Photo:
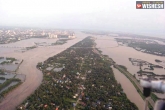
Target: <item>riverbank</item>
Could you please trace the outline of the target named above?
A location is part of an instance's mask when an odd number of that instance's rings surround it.
[[[129,100],[136,104],[139,110],[143,110],[144,108],[144,100],[142,99],[140,95],[137,91],[137,90],[131,82],[132,81],[128,80],[128,78],[122,73],[117,69],[113,67],[111,68],[113,69],[116,80],[120,83],[123,89],[123,90],[126,94],[128,98],[129,99],[131,99]]]

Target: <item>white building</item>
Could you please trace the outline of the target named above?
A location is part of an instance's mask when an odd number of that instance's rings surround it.
[[[49,38],[57,38],[57,35],[55,34],[49,34]]]
[[[68,38],[76,38],[73,34],[72,36],[70,35],[69,35]]]

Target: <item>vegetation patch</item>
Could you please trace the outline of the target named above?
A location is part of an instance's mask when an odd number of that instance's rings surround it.
[[[1,68],[0,71],[0,75],[4,75],[5,73]]]
[[[17,82],[22,81],[20,79],[12,78],[7,80],[2,84],[0,84],[0,91],[12,83],[12,82],[17,81]]]
[[[19,82],[15,85],[10,87],[6,90],[1,93],[1,97],[3,97],[10,92],[17,87],[23,83],[21,82]]]
[[[136,40],[138,39],[128,39],[116,38],[117,43],[118,42],[122,42],[123,44],[127,44],[126,45],[135,49],[138,51],[141,51],[142,52],[151,54],[161,56],[165,56],[165,49],[164,51],[165,45],[158,44],[157,42],[150,40],[146,40],[142,39],[138,40],[140,39]]]
[[[155,58],[155,62],[159,63],[163,61],[156,59]]]
[[[66,41],[70,39],[60,39],[58,40],[54,43],[51,44],[54,45],[62,45],[68,42]]]
[[[30,47],[26,47],[26,50],[30,50],[38,47],[36,46],[32,46]]]
[[[2,57],[0,58],[5,59],[5,61],[1,62],[2,66],[4,64],[9,64],[14,62],[15,61],[17,60],[15,58],[5,57],[7,58]]]
[[[0,77],[0,80],[5,80],[5,77]]]

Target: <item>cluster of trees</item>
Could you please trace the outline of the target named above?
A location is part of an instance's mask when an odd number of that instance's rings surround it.
[[[30,47],[26,47],[26,51],[27,50],[33,49],[38,47],[36,46],[32,46]]]
[[[22,80],[15,78],[10,78],[12,79],[8,79],[2,84],[0,84],[0,91],[9,85],[13,82],[20,82]]]
[[[136,40],[130,39],[123,39],[117,38],[117,40],[116,38],[117,42],[121,42],[128,45],[129,46],[135,48],[139,48],[146,51],[142,51],[146,53],[162,56],[165,56],[165,45],[162,45],[155,42],[156,43],[145,43],[148,41],[144,42],[146,41],[142,42],[140,42]]]
[[[12,63],[17,60],[15,58],[7,57],[6,57],[6,60],[0,63],[1,64],[7,64]],[[5,59],[4,57],[1,57],[0,59]]]
[[[62,45],[66,43],[67,43],[68,40],[71,40],[69,39],[60,39],[58,40],[54,43],[50,44],[53,45]]]
[[[0,91],[1,91],[6,88],[7,88],[7,89],[0,93],[0,101],[3,97],[4,99],[4,96],[18,86],[22,83],[20,79],[14,78],[10,78],[12,79],[8,79],[2,84],[0,84]],[[17,82],[18,83],[12,86],[9,85],[13,82]],[[6,79],[4,78],[2,76],[0,79],[2,80],[2,78],[3,78],[4,81]],[[9,86],[10,86],[10,87],[9,88]]]
[[[16,60],[15,58],[7,57],[6,56],[6,60],[8,60],[12,61],[12,62]]]
[[[0,59],[4,59],[4,57],[0,57]]]
[[[155,62],[159,63],[163,61],[156,59],[155,58]]]
[[[0,71],[0,75],[4,75],[5,73],[1,68]]]
[[[85,95],[82,98],[82,102],[83,102],[87,105],[86,108],[91,109],[95,109],[99,110],[108,109],[111,107],[115,110],[137,110],[137,107],[132,103],[128,100],[122,89],[120,84],[117,83],[114,77],[112,69],[109,66],[110,64],[105,63],[103,60],[102,61],[98,61],[98,65],[93,67],[92,70],[93,71],[89,74],[87,74],[87,78],[85,84],[84,84],[86,88],[84,91]]]
[[[165,45],[155,44],[151,44],[141,43],[135,42],[137,43],[131,43],[127,45],[134,48],[136,48],[137,47],[142,49],[146,49],[145,50],[144,52],[152,54],[161,56],[165,56]]]
[[[0,77],[0,80],[5,80],[5,77]]]
[[[49,58],[42,63],[38,63],[37,68],[43,71],[44,76],[43,81],[39,88],[16,109],[29,109],[40,110],[38,109],[52,110],[57,108],[60,110],[66,110],[75,108],[78,109],[90,110],[93,109],[109,109],[110,106],[112,109],[129,110],[137,110],[137,107],[127,99],[126,95],[124,94],[120,84],[118,84],[114,77],[113,71],[110,67],[110,62],[106,61],[105,58],[100,57],[99,54],[95,53],[93,48],[87,48],[94,46],[94,40],[90,37],[88,37],[64,51],[60,53],[55,56]],[[58,72],[51,70],[49,71],[45,69],[51,65],[55,66],[57,64],[65,65],[65,68]],[[81,46],[83,48],[77,48]]]
[[[5,44],[15,42],[19,41],[18,40],[17,38],[11,39],[7,38],[6,36],[4,37],[0,36],[1,37],[0,42],[0,44]]]
[[[19,82],[15,85],[11,86],[6,90],[2,92],[1,92],[0,96],[1,95],[0,97],[3,97],[10,92],[17,87],[23,83],[21,81],[17,81]]]

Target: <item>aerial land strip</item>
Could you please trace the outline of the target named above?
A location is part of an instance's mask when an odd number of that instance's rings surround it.
[[[113,72],[111,67],[112,62],[104,56],[100,56],[100,55],[95,47],[94,37],[87,37],[81,41],[62,52],[54,56],[47,59],[46,61],[38,63],[37,68],[43,72],[43,79],[42,83],[39,88],[20,105],[17,108],[18,110],[23,109],[41,109],[50,110],[54,109],[59,110],[63,109],[80,110],[103,109],[119,109],[134,110],[138,110],[135,104],[129,101],[126,96],[120,84],[116,80]],[[81,48],[75,48],[77,47],[83,47]]]

